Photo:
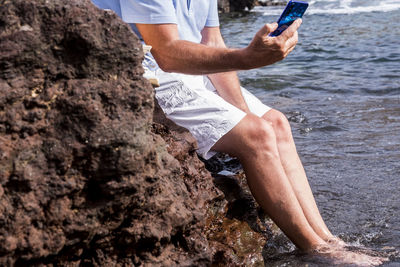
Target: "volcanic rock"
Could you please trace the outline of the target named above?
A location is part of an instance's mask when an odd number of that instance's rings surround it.
[[[112,12],[99,10],[88,0],[32,0],[2,0],[0,4],[0,266],[170,266],[243,265],[250,254],[259,257],[265,238],[265,231],[259,228],[258,209],[250,195],[241,193],[245,185],[234,178],[214,180],[195,153],[196,143],[190,133],[166,119],[154,101],[153,88],[143,77],[142,61],[143,55],[141,43],[128,26]],[[243,248],[241,236],[255,236],[257,241],[253,248]],[[230,194],[229,184],[233,185],[237,193]],[[223,235],[235,233],[235,238]]]
[[[113,263],[133,265],[154,264],[204,265],[210,262],[211,256],[207,241],[201,233],[206,209],[205,204],[217,195],[210,176],[192,150],[191,158],[203,167],[200,179],[191,173],[196,164],[186,171],[167,150],[164,140],[151,132],[154,103],[153,89],[143,77],[141,44],[130,28],[113,13],[99,10],[87,0],[29,1],[2,1],[0,8],[0,222],[0,265],[65,264],[79,264],[88,263],[102,266]]]
[[[255,6],[269,6],[286,5],[287,1],[283,0],[218,0],[218,6],[219,12],[223,13],[236,12],[242,12],[247,10],[247,11],[251,10]]]

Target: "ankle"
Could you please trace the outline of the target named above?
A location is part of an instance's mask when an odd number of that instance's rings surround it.
[[[331,238],[325,240],[327,243],[328,244],[332,246],[339,247],[345,247],[346,245],[346,244],[343,240],[336,236],[332,236]]]
[[[316,229],[315,232],[325,241],[326,241],[336,238],[328,229],[324,229],[318,228],[320,229]]]
[[[316,240],[308,245],[300,249],[306,253],[310,253],[312,254],[316,251],[323,250],[326,248],[330,247],[330,246],[327,242],[322,239],[318,238],[320,239]]]

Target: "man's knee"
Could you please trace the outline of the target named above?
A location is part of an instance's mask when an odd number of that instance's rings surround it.
[[[276,135],[272,124],[264,119],[252,114],[248,114],[245,118],[228,133],[224,136],[211,148],[216,151],[228,153],[234,156],[241,157],[250,157],[255,156],[260,153],[267,153],[276,156],[277,152],[276,147]]]
[[[271,122],[273,129],[274,127],[274,131],[276,134],[278,143],[279,142],[289,142],[292,140],[292,136],[290,124],[288,120],[284,114],[278,111],[273,109],[263,116],[263,118],[270,122]]]
[[[275,131],[271,123],[255,115],[250,114],[246,116],[246,123],[243,127],[243,134],[244,144],[247,150],[254,154],[263,153],[267,153],[273,156],[277,156],[276,143],[276,136]]]

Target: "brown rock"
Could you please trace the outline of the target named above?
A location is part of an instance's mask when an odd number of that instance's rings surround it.
[[[87,0],[27,1],[2,1],[0,8],[0,222],[0,265],[68,265],[87,264],[103,266],[108,264],[125,265],[205,265],[211,262],[211,253],[207,241],[200,230],[205,220],[206,203],[215,197],[216,191],[212,184],[211,177],[194,153],[193,139],[186,131],[181,154],[173,150],[169,155],[163,138],[151,132],[154,102],[152,88],[143,77],[141,44],[129,27],[114,14],[97,9]],[[186,162],[183,166],[173,156]],[[190,152],[190,157],[183,157],[185,152]]]
[[[258,1],[256,0],[218,0],[218,6],[219,12],[223,13],[236,12],[242,12],[246,10],[244,9],[250,10],[256,5]]]
[[[229,0],[218,0],[218,8],[219,12],[223,13],[227,13],[230,12],[230,4]]]
[[[256,6],[279,6],[277,5],[285,6],[287,2],[288,1],[282,0],[218,0],[218,8],[220,13],[238,12],[242,12],[246,10],[248,11],[250,10]]]
[[[262,215],[246,188],[243,175],[238,177],[211,176],[195,153],[196,143],[193,137],[184,129],[167,120],[158,107],[154,108],[153,89],[143,77],[141,44],[129,27],[114,14],[97,9],[87,0],[24,1],[20,0],[5,0],[0,3],[0,265],[5,266],[111,266],[164,266],[245,265],[250,262],[262,262],[261,251],[267,236]]]

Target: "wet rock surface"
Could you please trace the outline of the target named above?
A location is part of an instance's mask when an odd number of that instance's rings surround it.
[[[87,0],[27,1],[17,0],[0,2],[0,265],[5,266],[111,266],[171,266],[242,265],[250,262],[262,262],[261,253],[268,234],[262,215],[246,188],[243,176],[232,177],[225,175],[211,176],[195,153],[196,142],[188,132],[167,120],[154,102],[153,89],[143,77],[141,44],[129,27],[113,13],[99,10]],[[208,169],[217,174],[218,164],[208,162]]]
[[[282,232],[277,227],[258,205],[252,196],[243,171],[239,161],[228,156],[220,154],[205,162],[207,168],[213,175],[215,186],[224,193],[223,198],[212,202],[213,206],[209,208],[208,213],[206,229],[207,238],[213,251],[213,261],[215,266],[264,266],[266,262],[271,255],[276,255],[276,250],[275,245],[271,241],[281,237]]]

